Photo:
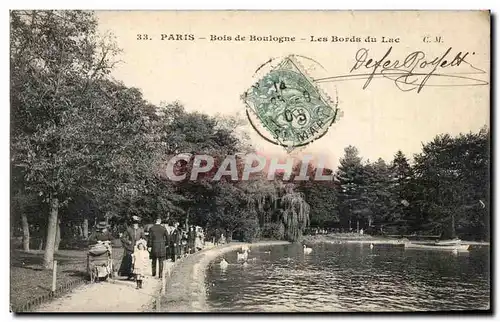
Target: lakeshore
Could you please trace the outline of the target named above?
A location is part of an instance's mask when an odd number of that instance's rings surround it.
[[[352,244],[354,243],[361,244],[404,245],[404,243],[410,241],[415,244],[428,242],[427,241],[409,240],[406,238],[394,238],[373,236],[369,235],[351,234],[329,234],[325,235],[308,235],[303,237],[303,243],[310,243],[312,244],[317,243]],[[471,245],[482,246],[488,246],[491,244],[489,242],[479,241],[470,241],[462,240],[462,243]]]

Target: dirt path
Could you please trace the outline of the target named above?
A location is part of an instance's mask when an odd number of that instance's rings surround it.
[[[150,307],[157,294],[161,291],[161,280],[147,275],[143,283],[143,289],[136,289],[136,283],[119,277],[110,281],[105,281],[94,284],[88,284],[74,289],[71,293],[53,301],[45,304],[34,310],[36,312],[141,312]],[[165,269],[170,270],[173,265],[172,261],[165,264]]]

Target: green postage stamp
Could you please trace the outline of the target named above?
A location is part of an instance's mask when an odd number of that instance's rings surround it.
[[[251,125],[264,139],[275,144],[283,146],[289,152],[296,148],[309,144],[325,135],[332,124],[337,120],[339,115],[338,100],[334,101],[317,86],[298,60],[296,56],[292,55],[283,59],[276,67],[271,69],[267,74],[256,82],[243,96],[247,109],[247,115]]]

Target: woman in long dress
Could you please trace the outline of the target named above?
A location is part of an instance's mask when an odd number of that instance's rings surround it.
[[[132,256],[136,242],[140,239],[146,239],[146,237],[143,228],[139,227],[140,218],[137,216],[133,216],[132,219],[133,223],[131,227],[128,227],[122,235],[121,239],[122,245],[124,249],[123,256],[119,271],[119,276],[127,276],[131,280],[134,276],[133,271],[132,260]]]
[[[204,241],[204,236],[202,228],[197,226],[196,228],[196,232],[195,247],[197,251],[201,250],[203,249]]]

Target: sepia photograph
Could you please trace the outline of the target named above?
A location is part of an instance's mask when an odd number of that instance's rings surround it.
[[[9,10],[10,109],[10,312],[57,313],[281,312],[390,313],[457,312],[492,313],[491,136],[490,121],[491,11],[339,11],[65,10]]]

